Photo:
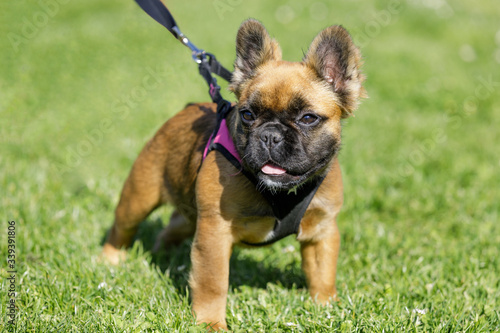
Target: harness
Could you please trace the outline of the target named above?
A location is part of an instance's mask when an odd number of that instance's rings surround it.
[[[215,129],[210,137],[204,150],[203,161],[211,150],[217,150],[231,163],[239,170],[254,184],[261,194],[271,206],[275,219],[275,223],[272,234],[262,242],[257,243],[241,242],[247,245],[256,246],[262,246],[271,244],[289,235],[298,233],[301,221],[311,201],[325,177],[318,177],[303,184],[293,191],[272,192],[264,188],[259,190],[258,182],[254,175],[243,168],[242,161],[234,145],[225,118],[236,108],[231,103],[223,98],[220,93],[220,87],[212,74],[216,74],[230,83],[232,73],[223,67],[216,59],[214,55],[196,47],[180,30],[169,11],[160,0],[135,0],[142,9],[154,19],[165,27],[179,40],[191,50],[193,60],[198,64],[200,73],[209,86],[209,93],[213,102],[217,104],[217,121]]]

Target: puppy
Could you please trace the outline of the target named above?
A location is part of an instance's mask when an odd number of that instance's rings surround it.
[[[199,323],[208,323],[214,330],[227,328],[225,316],[230,256],[235,245],[266,244],[273,239],[278,222],[273,205],[263,193],[274,193],[284,202],[313,183],[319,185],[302,218],[296,232],[301,247],[302,263],[310,294],[317,302],[324,303],[336,298],[336,267],[340,241],[336,219],[343,202],[341,173],[337,157],[341,141],[341,119],[351,115],[365,93],[362,84],[364,77],[360,72],[361,56],[347,31],[342,26],[332,26],[322,31],[313,41],[302,62],[283,62],[279,45],[258,21],[248,20],[241,25],[237,35],[235,68],[230,88],[239,100],[226,117],[228,132],[241,159],[241,167],[237,168],[218,150],[208,153],[203,161],[203,153],[217,122],[215,103],[191,104],[165,123],[140,153],[124,186],[115,214],[115,221],[103,249],[103,255],[113,264],[124,258],[120,249],[129,246],[139,224],[157,207],[168,202],[176,207],[168,226],[158,238],[157,245],[171,246],[194,235],[191,253],[192,268],[189,282],[191,290],[193,311]]]

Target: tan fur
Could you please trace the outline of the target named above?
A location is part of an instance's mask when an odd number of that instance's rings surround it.
[[[322,62],[325,60],[318,57],[318,49],[320,49],[322,44],[326,40],[333,37],[335,38],[335,45],[342,53],[346,54],[347,64],[343,69],[333,71],[332,77],[329,77],[333,82],[335,92],[341,92],[345,93],[346,99],[341,101],[340,105],[344,112],[342,117],[348,117],[353,115],[353,111],[357,108],[360,102],[361,98],[367,98],[366,90],[362,87],[365,77],[360,70],[362,63],[361,54],[358,48],[353,44],[350,36],[346,30],[340,26],[331,26],[320,33],[313,41],[304,60],[310,67],[315,68],[320,67]]]
[[[192,269],[189,282],[191,289],[193,311],[199,323],[209,323],[214,330],[227,328],[225,317],[229,277],[229,261],[234,246],[242,245],[241,241],[252,243],[262,242],[273,229],[275,221],[271,207],[248,179],[217,151],[211,152],[201,164],[203,150],[215,124],[215,103],[190,105],[165,123],[140,153],[123,188],[120,200],[115,212],[115,221],[103,250],[103,256],[115,264],[124,259],[124,253],[121,249],[129,246],[140,222],[155,208],[167,202],[177,206],[169,225],[158,238],[155,248],[168,247],[194,235],[191,257]],[[318,37],[314,40],[304,62],[292,63],[281,60],[281,52],[277,43],[269,37],[261,25],[252,20],[242,25],[238,37],[243,44],[247,33],[259,34],[262,50],[243,60],[239,51],[232,88],[239,99],[239,105],[246,101],[258,90],[261,105],[284,113],[291,98],[300,92],[317,113],[327,118],[320,135],[327,135],[340,140],[340,121],[347,111],[352,112],[363,93],[360,83],[362,79],[359,69],[359,51],[349,44],[350,52],[354,52],[354,60],[349,60],[350,82],[338,83],[352,92],[352,96],[339,96],[328,81],[322,77],[314,49],[322,42]],[[302,265],[312,298],[323,304],[336,298],[335,279],[340,239],[336,219],[343,202],[343,190],[339,163],[335,155],[324,172],[326,176],[302,219],[297,238],[301,245]],[[237,129],[238,114],[235,110],[226,121],[234,140]],[[339,33],[336,29],[322,34]],[[252,61],[256,67],[247,66]]]

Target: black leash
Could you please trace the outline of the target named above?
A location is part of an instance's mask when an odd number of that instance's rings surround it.
[[[217,83],[216,78],[211,74],[216,74],[229,82],[231,81],[232,73],[221,65],[217,60],[214,55],[204,51],[195,46],[180,30],[172,15],[163,3],[159,0],[135,0],[142,9],[155,20],[169,30],[174,36],[177,39],[191,50],[193,59],[199,66],[199,71],[209,86],[209,93],[214,103],[221,104],[224,100],[220,94],[220,87]]]
[[[163,3],[159,0],[135,0],[141,8],[155,20],[169,30],[174,36],[177,39],[191,50],[193,60],[199,65],[199,72],[205,80],[209,86],[209,93],[213,102],[217,104],[217,125],[214,133],[217,133],[219,127],[222,121],[233,108],[230,102],[222,98],[216,78],[211,74],[215,74],[230,82],[232,77],[232,73],[222,66],[216,59],[214,55],[196,47],[179,29],[172,15]],[[322,182],[325,177],[319,177],[304,184],[294,193],[281,192],[275,193],[264,189],[261,193],[271,206],[276,220],[271,237],[263,242],[259,243],[250,243],[242,241],[245,245],[258,246],[269,245],[287,236],[298,232],[301,221],[311,201]],[[222,146],[218,147],[214,145],[210,145],[211,149],[215,149],[219,151],[256,186],[258,185],[255,177],[247,171],[245,171],[237,159]]]

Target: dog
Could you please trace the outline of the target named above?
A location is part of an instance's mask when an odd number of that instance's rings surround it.
[[[122,249],[130,245],[140,223],[157,207],[168,202],[176,207],[169,224],[158,237],[156,247],[175,245],[194,235],[191,252],[192,268],[189,281],[192,298],[192,308],[198,323],[208,323],[213,330],[227,329],[225,316],[228,287],[230,257],[234,246],[252,246],[247,244],[263,244],[274,235],[277,220],[271,204],[262,194],[266,191],[292,197],[313,182],[318,184],[298,227],[296,239],[300,242],[303,270],[311,297],[322,305],[336,298],[336,268],[340,242],[336,219],[343,203],[343,189],[340,166],[337,158],[341,143],[341,119],[351,116],[366,93],[362,85],[365,78],[361,71],[361,53],[343,26],[331,26],[320,32],[312,42],[302,62],[283,62],[279,45],[260,22],[251,19],[242,23],[237,34],[235,68],[229,88],[237,98],[237,102],[226,117],[227,129],[241,160],[240,170],[217,150],[208,153],[203,161],[205,148],[217,123],[216,103],[191,104],[164,124],[142,150],[125,182],[115,214],[115,219],[103,249],[103,257],[115,264],[125,257]]]

